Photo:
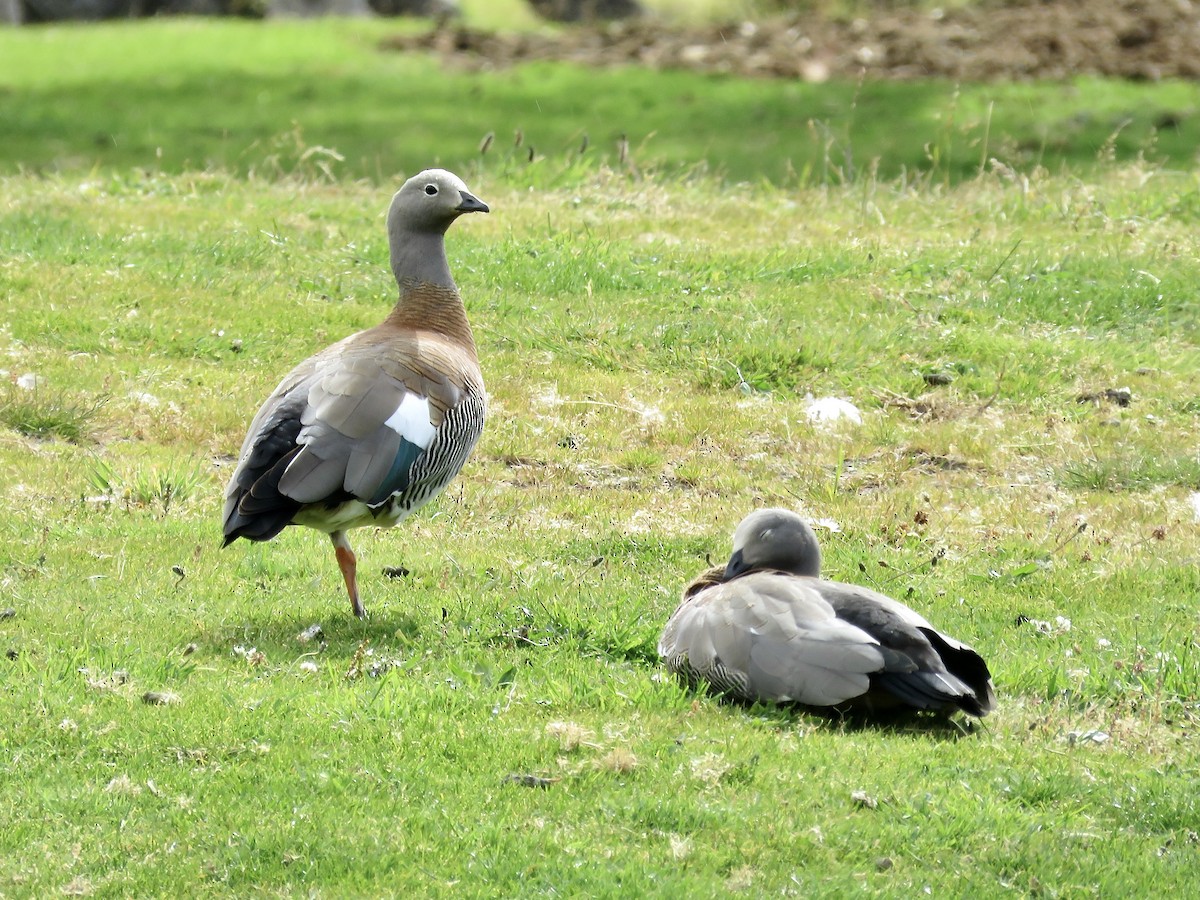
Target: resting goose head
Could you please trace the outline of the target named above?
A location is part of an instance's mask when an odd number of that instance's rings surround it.
[[[806,522],[795,513],[779,508],[769,508],[754,511],[743,519],[735,531],[733,539],[733,551],[725,571],[726,581],[750,571],[775,570],[801,576],[818,577],[820,570],[820,550],[813,532]]]

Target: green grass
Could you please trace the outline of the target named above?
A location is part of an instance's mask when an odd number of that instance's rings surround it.
[[[57,438],[76,443],[89,439],[92,435],[95,420],[104,402],[104,398],[76,398],[57,395],[34,383],[26,387],[15,382],[7,387],[0,398],[0,425],[26,436],[37,438]]]
[[[1145,85],[1085,77],[1065,84],[839,83],[816,84],[667,72],[650,77],[634,66],[599,71],[548,62],[480,73],[445,67],[433,56],[385,50],[387,36],[427,26],[394,21],[284,22],[164,20],[0,31],[0,121],[7,123],[0,147],[0,172],[138,168],[173,173],[211,167],[275,177],[284,173],[386,182],[437,161],[457,170],[478,165],[539,183],[571,183],[580,176],[577,153],[587,135],[587,156],[616,161],[616,143],[626,135],[635,166],[714,171],[727,181],[822,184],[854,180],[865,173],[949,182],[973,176],[993,159],[1022,171],[1037,163],[1053,171],[1095,168],[1098,159],[1128,161],[1142,155],[1180,167],[1191,166],[1200,137],[1200,86],[1180,81]],[[1168,201],[1195,218],[1195,190]],[[478,148],[487,133],[496,135],[490,155],[481,161]]]
[[[975,173],[740,183],[657,165],[642,174],[575,160],[557,179],[463,150],[461,171],[494,213],[456,224],[448,248],[477,336],[493,405],[476,456],[441,501],[390,533],[355,533],[368,621],[353,621],[327,539],[296,529],[267,544],[219,548],[220,493],[250,416],[284,371],[307,354],[384,316],[393,295],[381,222],[396,171],[429,158],[421,137],[378,172],[275,167],[227,158],[204,170],[189,129],[204,123],[202,97],[193,123],[171,122],[164,143],[182,149],[171,165],[35,154],[52,141],[23,136],[0,183],[0,363],[8,380],[33,372],[56,410],[86,410],[79,435],[33,436],[20,419],[0,418],[0,895],[195,896],[691,896],[799,894],[1126,896],[1195,893],[1198,778],[1196,492],[1200,314],[1194,303],[1197,175],[1173,162],[1088,163],[1061,175],[1031,167]],[[990,660],[1001,706],[980,728],[855,728],[782,710],[734,708],[688,692],[660,674],[654,642],[685,581],[727,552],[730,530],[751,507],[781,503],[841,526],[820,531],[828,574],[901,597]],[[177,23],[0,33],[0,45],[64,39],[81,65],[101,40],[184,34],[214,65],[254,31],[234,23]],[[294,45],[240,56],[248,69],[382,26],[329,23],[272,25]],[[808,394],[849,398],[863,410],[863,425],[825,432],[807,421]],[[310,73],[313,116],[326,115],[333,50]],[[67,94],[71,76],[30,60],[19,77]],[[159,61],[117,53],[112,67],[170,81]],[[329,143],[304,124],[304,140],[361,155],[346,131]],[[636,76],[646,95],[666,95],[677,76]],[[338,65],[434,68],[364,55]],[[1078,400],[1127,386],[1132,405]],[[764,85],[698,80],[732,92]],[[1111,100],[1129,87],[1095,84]]]
[[[530,191],[487,179],[473,185],[496,212],[455,227],[450,250],[479,338],[494,404],[490,427],[467,473],[434,509],[391,534],[356,534],[370,621],[352,622],[327,542],[314,533],[288,533],[269,545],[217,550],[220,487],[253,408],[288,363],[383,314],[390,294],[381,228],[386,193],[367,185],[248,181],[225,175],[6,179],[5,352],[14,371],[37,371],[65,398],[106,390],[92,442],[39,441],[0,431],[7,508],[0,564],[14,617],[0,621],[4,713],[1,884],[6,892],[215,893],[713,894],[722,890],[909,893],[912,889],[1134,893],[1148,879],[1183,891],[1194,884],[1196,683],[1194,527],[1186,498],[1195,488],[1196,313],[1182,301],[1195,229],[1162,209],[1189,176],[1116,167],[1089,182],[1038,177],[1028,192],[994,176],[948,191],[872,187],[879,215],[863,216],[860,187],[779,191],[593,173],[569,190]],[[842,524],[824,538],[829,572],[903,596],[992,660],[1002,708],[977,734],[848,728],[770,710],[741,710],[691,696],[659,675],[653,643],[683,581],[726,549],[730,527],[755,503],[783,503]],[[825,434],[805,422],[805,393],[846,395],[866,412],[861,428]],[[1085,189],[1109,213],[1063,228],[1062,197]],[[1078,394],[1128,384],[1132,407],[1077,402]],[[952,385],[929,388],[920,376],[931,365],[956,373]],[[146,705],[145,692],[172,692],[179,703]],[[513,775],[551,779],[543,790],[506,779]],[[412,574],[389,581],[378,570],[402,563]],[[324,637],[304,644],[296,636],[317,621]],[[1068,738],[1097,728],[1105,744]]]

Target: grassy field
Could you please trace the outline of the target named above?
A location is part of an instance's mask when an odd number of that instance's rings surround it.
[[[1197,493],[1200,488],[1200,308],[1195,301],[1200,182],[1187,157],[1073,145],[1047,173],[1020,159],[982,174],[944,162],[898,177],[909,157],[861,138],[888,178],[830,163],[829,177],[762,179],[784,169],[779,153],[729,134],[735,164],[700,134],[712,121],[647,142],[637,169],[565,151],[531,167],[499,144],[480,158],[478,134],[535,128],[501,107],[447,135],[460,83],[427,60],[321,56],[318,48],[382,35],[379,24],[151,23],[0,33],[0,121],[16,124],[0,143],[0,492],[0,896],[604,896],[829,895],[1124,896],[1195,893],[1200,809]],[[392,533],[356,532],[368,621],[353,621],[327,540],[297,529],[269,544],[219,549],[220,492],[250,416],[291,363],[384,315],[393,295],[381,225],[395,175],[435,158],[454,166],[494,209],[453,229],[448,252],[475,328],[493,407],[476,457],[442,500]],[[855,728],[781,710],[729,708],[661,677],[654,642],[685,580],[724,554],[735,522],[759,504],[787,505],[821,521],[828,575],[886,590],[983,652],[995,673],[1001,708],[978,728]],[[678,89],[784,94],[785,86],[628,72],[596,76],[552,66],[469,78],[499,96],[521,84],[570,96],[572,85],[609,77],[660,100]],[[94,142],[101,94],[77,90],[105,47],[118,83],[203,84],[107,113],[129,141]],[[395,106],[338,102],[380,65],[422,84],[419,121],[400,134]],[[289,88],[267,105],[226,98],[235,137],[204,139],[217,86],[254,73]],[[1148,110],[1192,86],[1011,87]],[[806,395],[846,397],[863,410],[863,424],[825,429],[808,420]],[[566,101],[544,120],[547,135],[597,129]],[[287,159],[251,150],[253,130],[292,137]],[[188,63],[169,67],[171,37],[188,43]],[[918,106],[931,86],[889,87]],[[229,72],[240,39],[261,47]],[[749,183],[694,170],[703,159]]]
[[[1147,159],[1190,168],[1200,141],[1200,85],[1184,82],[1137,84],[1090,78],[1062,84],[846,83],[812,84],[667,72],[652,75],[630,67],[597,71],[546,63],[480,73],[441,67],[435,57],[381,50],[385,37],[422,25],[395,21],[280,22],[168,20],[83,27],[31,28],[0,33],[0,173],[138,169],[175,173],[211,168],[267,176],[328,173],[338,180],[367,178],[383,186],[436,160],[454,169],[475,163],[485,134],[496,135],[490,166],[508,180],[571,184],[586,134],[589,158],[615,163],[623,135],[635,163],[673,172],[707,170],[726,180],[802,185],[843,183],[874,171],[883,178],[922,175],[950,182],[973,176],[993,158],[1022,171],[1038,164],[1055,173],[1093,171],[1099,161]]]

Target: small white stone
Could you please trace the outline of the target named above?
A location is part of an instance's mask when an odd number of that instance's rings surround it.
[[[835,520],[831,518],[817,518],[807,520],[811,526],[825,529],[832,533],[840,533],[841,529],[840,524]]]
[[[829,427],[846,423],[857,425],[862,424],[862,415],[858,408],[849,401],[834,397],[815,398],[808,394],[805,399],[805,412],[808,420],[818,427]]]

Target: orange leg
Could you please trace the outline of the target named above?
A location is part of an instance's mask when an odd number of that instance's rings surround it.
[[[365,611],[358,594],[356,575],[356,558],[344,531],[337,531],[329,534],[334,545],[336,557],[345,582],[354,615],[359,618],[365,618]]]

